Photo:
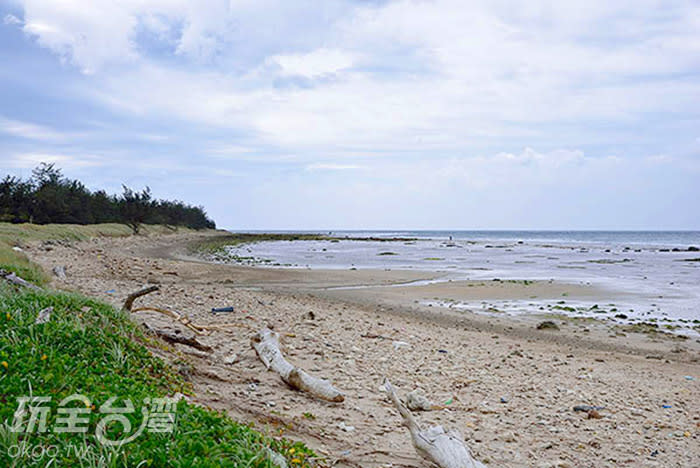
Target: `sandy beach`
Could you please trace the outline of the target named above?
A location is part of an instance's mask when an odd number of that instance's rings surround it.
[[[566,318],[547,311],[542,317],[486,315],[425,303],[431,301],[485,301],[511,299],[605,299],[606,292],[593,285],[547,281],[460,281],[431,283],[440,273],[376,269],[336,270],[261,268],[207,263],[189,255],[186,246],[203,234],[97,239],[88,242],[31,244],[26,251],[49,272],[55,266],[66,266],[67,278],[53,281],[56,288],[79,291],[120,306],[126,296],[146,284],[158,284],[161,290],[140,300],[139,304],[179,311],[198,324],[237,324],[199,339],[214,350],[209,354],[181,345],[153,351],[176,365],[195,387],[194,401],[226,412],[270,432],[302,440],[326,457],[327,465],[359,467],[387,466],[410,467],[428,466],[415,454],[408,433],[380,387],[387,376],[403,395],[419,387],[441,409],[415,414],[422,425],[439,424],[459,430],[476,457],[492,467],[700,467],[700,344],[696,338],[682,338],[664,332],[642,333],[606,321]],[[267,372],[250,345],[251,334],[268,324],[281,334],[289,360],[315,374],[329,379],[348,396],[342,404],[325,403],[289,389],[275,373]],[[158,313],[136,312],[133,318],[153,326],[179,328],[178,323]],[[575,405],[600,406],[597,417],[572,410]],[[554,321],[559,330],[540,330],[535,327],[543,320]],[[234,306],[235,313],[212,314],[212,307]]]

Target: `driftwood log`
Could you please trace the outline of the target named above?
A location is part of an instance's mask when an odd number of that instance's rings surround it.
[[[302,369],[294,366],[285,359],[280,349],[279,335],[268,328],[264,328],[253,336],[251,343],[266,368],[274,371],[290,386],[295,389],[309,393],[314,396],[321,399],[333,402],[342,402],[345,398],[344,394],[334,387],[329,381],[312,376]]]
[[[150,293],[159,290],[158,286],[151,286],[137,291],[129,295],[126,299],[122,307],[123,310],[134,313],[138,312],[147,311],[157,312],[169,316],[191,330],[198,335],[202,335],[209,334],[213,331],[223,331],[233,327],[250,328],[248,325],[239,323],[229,323],[210,325],[199,325],[194,323],[186,316],[174,311],[157,307],[144,307],[134,308],[133,306],[136,299]]]
[[[441,468],[487,468],[484,464],[474,459],[469,450],[465,445],[462,436],[455,430],[445,431],[442,426],[434,426],[422,431],[410,412],[399,399],[391,383],[386,379],[385,388],[392,402],[399,412],[411,435],[413,444],[418,454],[425,459]]]
[[[18,276],[13,272],[8,271],[0,268],[0,278],[1,278],[10,283],[17,286],[24,287],[35,290],[41,290],[41,288],[30,282],[29,282]]]
[[[142,325],[149,331],[166,341],[172,343],[183,344],[208,353],[214,350],[209,346],[204,344],[197,340],[194,335],[187,335],[181,334],[173,330],[165,329],[157,329],[145,323]]]
[[[147,287],[132,293],[127,297],[122,307],[123,310],[127,311],[131,311],[133,306],[134,301],[140,297],[146,295],[159,289],[159,287],[155,285]]]
[[[158,312],[173,318],[174,319],[197,334],[198,335],[202,335],[207,334],[208,328],[203,326],[192,323],[188,317],[180,315],[179,313],[165,309],[154,307],[141,307],[130,310],[133,313],[147,311]]]

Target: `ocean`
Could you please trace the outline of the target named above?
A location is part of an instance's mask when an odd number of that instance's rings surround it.
[[[442,272],[441,281],[468,280],[550,280],[576,284],[591,284],[607,292],[605,299],[610,309],[632,318],[658,320],[684,328],[692,329],[700,323],[700,232],[696,231],[391,231],[320,231],[342,239],[338,241],[302,241],[262,242],[229,248],[230,256],[265,266],[326,269],[366,268]],[[504,301],[499,307],[512,313],[530,313],[543,307],[538,301]],[[404,238],[397,241],[355,241],[343,237]],[[570,306],[580,311],[598,305],[584,301]],[[449,305],[474,310],[482,305],[465,303]]]

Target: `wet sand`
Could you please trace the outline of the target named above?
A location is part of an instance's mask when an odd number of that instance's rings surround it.
[[[215,349],[208,355],[178,344],[172,351],[153,350],[178,365],[195,386],[197,402],[228,411],[235,418],[255,422],[259,428],[303,440],[338,466],[427,466],[415,455],[408,434],[380,388],[384,377],[389,377],[402,394],[419,387],[436,403],[448,403],[443,410],[416,414],[421,424],[439,423],[459,430],[477,457],[493,466],[516,467],[700,466],[700,344],[665,334],[623,333],[608,322],[547,317],[559,324],[560,330],[536,330],[540,318],[485,315],[422,304],[431,298],[481,300],[512,298],[605,297],[606,292],[584,284],[493,282],[461,282],[385,287],[440,278],[440,274],[411,271],[359,270],[355,271],[254,268],[207,264],[188,257],[184,245],[196,235],[175,235],[150,238],[100,239],[71,245],[31,246],[29,255],[48,269],[59,264],[67,266],[67,280],[54,282],[56,287],[75,290],[118,304],[132,291],[147,283],[159,283],[161,290],[138,303],[177,310],[199,324],[235,323],[239,326],[200,339]],[[275,374],[267,373],[248,343],[253,332],[268,323],[281,333],[289,359],[311,372],[329,378],[348,395],[341,405],[321,402],[289,389]],[[136,313],[134,318],[159,327],[179,327],[160,314]],[[571,409],[580,404],[603,406],[601,419],[591,419]],[[235,306],[234,314],[211,314],[211,307]],[[337,287],[372,286],[346,290]]]

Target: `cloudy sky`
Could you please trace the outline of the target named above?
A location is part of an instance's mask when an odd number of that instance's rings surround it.
[[[156,195],[204,205],[221,227],[248,229],[426,228],[431,229],[700,229],[700,3],[696,0],[475,1],[269,0],[0,0],[0,173],[25,175],[40,161],[56,162],[67,175],[84,180],[89,187],[119,191],[121,182],[136,187],[151,186]]]

